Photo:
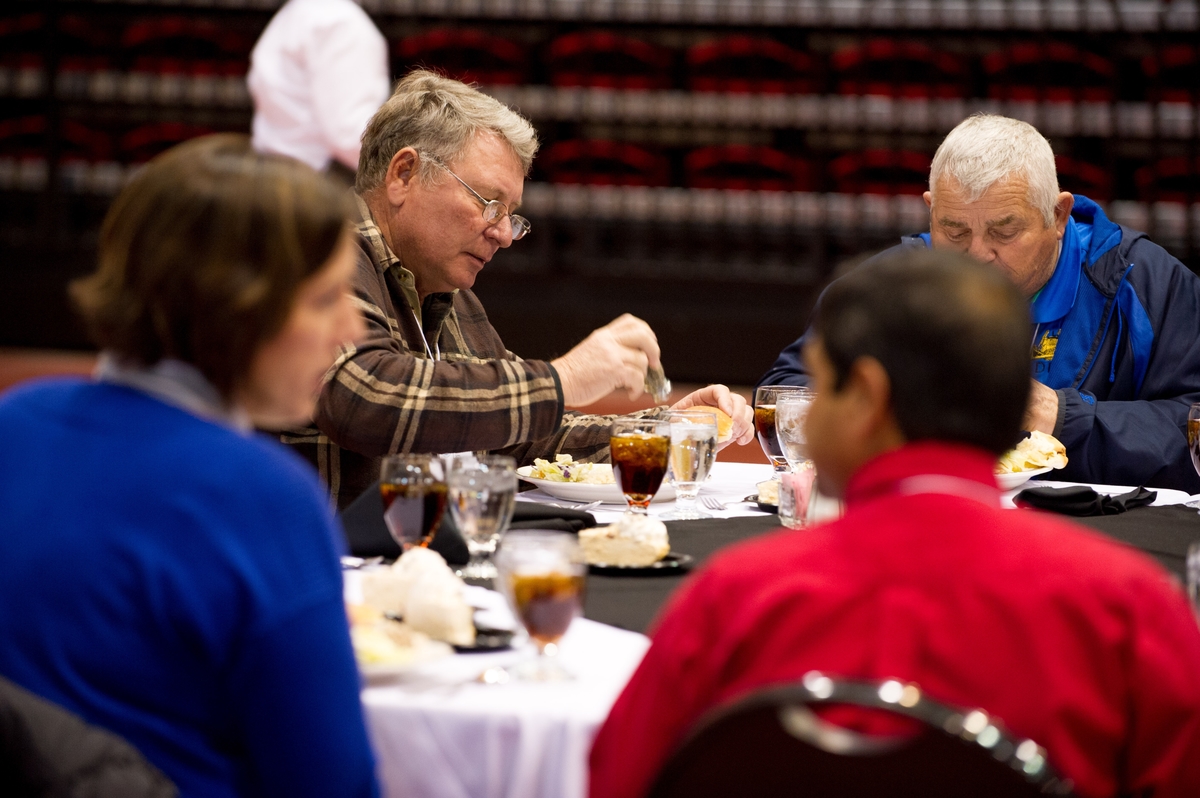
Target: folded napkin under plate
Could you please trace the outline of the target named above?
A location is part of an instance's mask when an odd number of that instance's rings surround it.
[[[1150,505],[1158,497],[1155,491],[1139,487],[1127,493],[1113,496],[1096,492],[1093,488],[1081,485],[1058,488],[1050,487],[1039,487],[1024,489],[1013,498],[1017,506],[1025,506],[1078,517],[1089,516],[1114,515],[1136,508]]]
[[[378,481],[343,509],[340,516],[350,552],[357,557],[383,556],[392,559],[401,556],[400,548],[391,537],[383,518],[383,510]],[[510,529],[530,528],[551,529],[576,533],[582,528],[596,526],[593,514],[571,509],[554,507],[525,501],[517,501]],[[448,509],[429,547],[440,554],[448,563],[456,565],[467,564],[469,556],[468,551]]]

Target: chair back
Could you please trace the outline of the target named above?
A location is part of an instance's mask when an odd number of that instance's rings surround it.
[[[127,741],[112,732],[89,724],[69,711],[0,677],[0,795],[10,798],[177,798],[179,793],[174,784]]]
[[[653,798],[693,798],[752,795],[756,798],[846,796],[1017,798],[1039,795],[1071,795],[1072,783],[1059,777],[1047,760],[1046,751],[1032,740],[1013,738],[984,710],[952,708],[929,699],[914,685],[892,680],[876,683],[837,680],[813,670],[798,684],[761,691],[714,711],[702,718],[661,772],[650,794]],[[848,705],[889,712],[916,720],[919,731],[912,736],[888,737],[861,734],[831,724],[812,712],[812,707],[824,704]]]

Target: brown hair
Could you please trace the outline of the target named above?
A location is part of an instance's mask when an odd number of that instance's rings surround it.
[[[96,344],[124,358],[150,366],[166,357],[194,364],[227,400],[246,376],[257,349],[284,327],[300,283],[324,267],[347,228],[349,197],[335,183],[291,158],[255,153],[245,135],[219,134],[195,139],[174,147],[148,163],[117,196],[104,221],[99,239],[97,272],[72,284],[69,291]]]

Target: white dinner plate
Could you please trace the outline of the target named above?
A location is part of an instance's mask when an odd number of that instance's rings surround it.
[[[1007,492],[1015,489],[1021,486],[1034,477],[1046,473],[1053,470],[1049,465],[1041,468],[1023,471],[998,474],[994,475],[1001,490]]]
[[[529,476],[533,466],[524,466],[517,469],[517,474],[521,479],[534,485],[544,492],[553,497],[569,501],[584,502],[600,501],[606,504],[626,505],[626,500],[616,484],[594,484],[550,481]],[[654,503],[674,500],[675,492],[672,486],[665,480],[652,501]]]
[[[431,663],[450,657],[455,653],[450,645],[437,641],[427,641],[416,649],[413,659],[404,663],[374,663],[370,664],[358,663],[359,671],[368,683],[401,679],[418,676]]]

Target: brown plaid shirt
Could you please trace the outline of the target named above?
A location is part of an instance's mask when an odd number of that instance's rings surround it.
[[[607,461],[610,417],[564,412],[561,386],[555,369],[545,361],[524,361],[506,349],[476,296],[468,290],[428,295],[419,305],[413,276],[390,249],[361,198],[356,198],[359,208],[356,298],[366,324],[366,336],[355,346],[345,347],[327,374],[316,414],[314,427],[285,432],[281,437],[316,465],[340,508],[345,506],[378,479],[380,458],[399,451],[440,453],[487,450],[513,455],[520,465],[564,451],[582,460]],[[427,357],[426,340],[436,359]]]

